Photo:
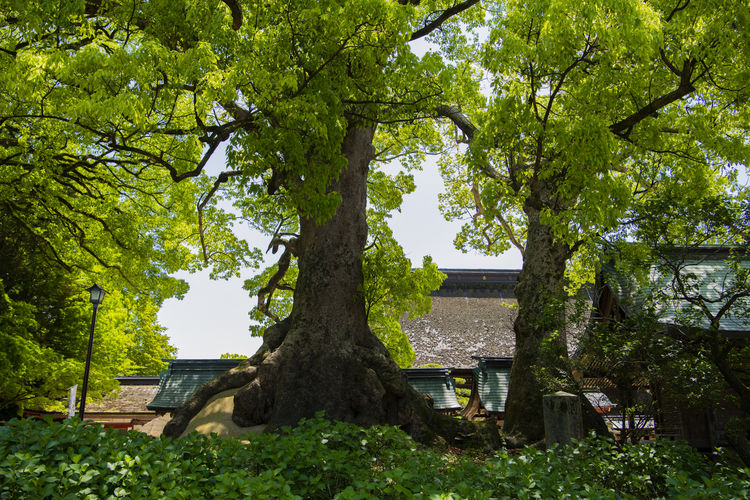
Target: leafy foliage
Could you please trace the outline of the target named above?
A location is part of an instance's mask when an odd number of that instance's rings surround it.
[[[4,215],[0,219],[0,378],[0,408],[14,412],[30,406],[35,408],[58,404],[56,400],[65,396],[69,387],[81,383],[87,349],[92,312],[85,289],[89,284],[86,273],[65,268],[49,256],[45,248],[37,246],[38,241],[13,219]],[[118,375],[157,375],[163,368],[162,358],[172,356],[175,350],[169,343],[156,319],[157,306],[149,296],[132,297],[117,291],[108,295],[106,302],[99,310],[89,386],[91,396],[100,396],[115,387],[114,377]]]
[[[465,65],[474,67],[486,80],[489,98],[470,98],[441,108],[438,114],[451,120],[468,143],[442,162],[441,170],[450,190],[442,199],[444,213],[465,223],[455,242],[461,248],[474,247],[492,256],[514,246],[523,254],[524,266],[516,293],[518,303],[516,367],[510,383],[508,410],[505,421],[510,430],[539,438],[543,428],[538,406],[542,393],[530,367],[535,364],[564,366],[564,356],[541,358],[538,347],[565,323],[560,309],[549,316],[544,305],[593,281],[602,235],[619,231],[623,222],[650,224],[648,217],[629,220],[633,208],[670,192],[678,206],[688,207],[693,201],[721,196],[745,199],[747,188],[738,181],[750,161],[747,83],[750,53],[747,35],[736,27],[748,24],[747,10],[741,1],[674,2],[666,0],[624,1],[513,0],[483,3],[496,15],[487,18],[485,36],[478,36],[471,50],[460,52]],[[687,217],[680,225],[698,232],[705,225]],[[662,212],[665,217],[682,218],[690,209]]]
[[[0,429],[0,498],[180,498],[213,496],[230,497],[370,499],[374,498],[707,498],[742,498],[750,494],[750,471],[712,462],[685,446],[666,441],[618,448],[610,441],[590,438],[568,447],[544,451],[528,448],[513,456],[503,452],[481,462],[438,450],[418,449],[408,436],[396,428],[376,426],[367,429],[317,418],[303,421],[294,429],[285,428],[281,434],[253,435],[248,442],[192,434],[180,440],[150,437],[136,432],[120,433],[75,420],[54,424],[33,420],[13,421]]]
[[[242,354],[228,353],[224,353],[220,355],[220,359],[247,359],[248,357],[249,356]]]
[[[368,318],[368,322],[376,336],[385,344],[394,360],[403,368],[409,368],[416,358],[407,336],[401,329],[400,320],[406,314],[411,320],[427,313],[431,310],[431,299],[429,294],[440,286],[445,276],[431,260],[429,256],[425,256],[421,268],[411,269],[411,262],[405,257],[401,248],[394,240],[390,239],[364,254],[364,270],[365,278],[363,290]]]
[[[733,28],[748,21],[741,3],[676,4],[657,0],[648,2],[594,2],[517,1],[498,3],[498,14],[485,21],[490,34],[462,56],[468,61],[477,60],[491,87],[489,100],[465,98],[461,104],[477,125],[466,149],[457,152],[455,160],[445,159],[440,167],[449,189],[441,201],[446,216],[467,221],[455,241],[459,248],[476,248],[493,256],[515,245],[523,254],[530,208],[541,211],[541,222],[553,228],[556,237],[577,251],[596,244],[600,234],[617,228],[632,205],[646,203],[655,192],[672,192],[675,211],[656,212],[681,218],[687,227],[693,219],[680,217],[695,201],[731,192],[739,170],[745,169],[748,159],[747,84],[748,39]],[[589,273],[575,277],[581,283],[592,278],[592,255],[579,254]]]
[[[632,291],[630,307],[648,320],[640,325],[626,325],[632,332],[628,341],[650,345],[649,377],[683,393],[688,402],[706,407],[736,406],[743,417],[732,417],[724,428],[724,434],[746,463],[750,463],[750,444],[745,433],[750,415],[750,387],[746,367],[750,354],[750,347],[740,332],[747,330],[750,307],[750,273],[747,260],[748,227],[747,192],[744,188],[725,190],[713,185],[705,192],[685,191],[678,183],[668,182],[630,208],[629,222],[610,238],[616,241],[610,247],[615,265],[615,272],[624,277],[625,288]],[[730,180],[736,181],[737,172],[724,169]],[[659,322],[651,331],[637,327]],[[639,243],[624,242],[634,239]]]
[[[123,4],[107,2],[70,2],[62,8],[51,0],[27,4],[11,0],[0,2],[0,205],[62,268],[84,270],[109,290],[123,290],[138,318],[144,349],[135,363],[146,366],[147,351],[159,356],[152,341],[159,328],[147,321],[165,298],[184,295],[185,283],[169,277],[175,270],[212,266],[212,277],[231,275],[257,261],[261,254],[231,233],[237,218],[218,201],[231,199],[240,216],[275,238],[281,232],[298,233],[300,217],[320,222],[333,215],[341,196],[329,189],[345,165],[340,146],[348,125],[385,121],[396,131],[399,122],[430,105],[441,90],[429,75],[441,66],[440,57],[429,57],[423,66],[404,43],[421,10],[385,0],[296,2],[276,1],[244,6],[246,22],[229,22],[229,11],[201,0],[153,1]],[[394,314],[425,308],[425,298],[417,297],[417,305],[390,302],[382,332],[394,330]],[[206,163],[219,148],[227,148],[227,170],[213,180],[204,174]],[[405,144],[413,144],[418,126],[404,126],[405,135],[380,153],[399,155]],[[373,175],[382,204],[392,207],[399,191]],[[409,185],[408,176],[396,176],[399,185]],[[403,334],[392,344],[405,349]],[[126,352],[112,348],[108,355]],[[375,309],[386,307],[381,299]]]

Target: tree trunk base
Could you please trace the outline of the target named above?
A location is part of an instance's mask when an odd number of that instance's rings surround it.
[[[242,428],[266,424],[266,432],[274,432],[287,425],[294,426],[302,418],[311,418],[322,411],[326,418],[366,426],[383,424],[397,426],[412,436],[416,441],[427,444],[443,441],[453,446],[497,449],[502,445],[495,423],[471,422],[442,415],[433,410],[425,397],[410,386],[405,375],[391,359],[382,344],[368,331],[366,336],[368,345],[355,344],[334,346],[312,340],[316,335],[308,328],[291,328],[288,319],[266,330],[263,345],[254,356],[199,388],[194,395],[174,412],[172,419],[163,430],[166,436],[179,437],[212,396],[231,389],[239,389],[235,395],[232,421]]]

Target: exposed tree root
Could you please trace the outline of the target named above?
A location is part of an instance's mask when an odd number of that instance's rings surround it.
[[[185,403],[175,410],[171,419],[165,427],[163,433],[168,436],[175,437],[180,436],[188,425],[191,419],[197,415],[211,397],[224,391],[242,387],[255,379],[257,372],[257,368],[262,362],[264,357],[272,350],[277,348],[281,343],[289,327],[289,320],[285,320],[265,330],[263,346],[250,358],[242,361],[239,365],[216,378],[202,385]]]
[[[240,388],[234,397],[233,421],[242,428],[267,423],[267,432],[278,431],[283,425],[294,425],[303,417],[312,417],[318,411],[324,411],[327,418],[364,425],[387,424],[400,427],[419,442],[429,443],[441,439],[454,446],[496,449],[502,444],[494,423],[464,421],[436,413],[423,395],[417,393],[377,339],[368,346],[329,346],[325,349],[297,349],[294,338],[310,337],[309,332],[289,332],[288,320],[268,329],[264,338],[264,344],[255,355],[238,366],[204,385],[185,403],[175,411],[173,418],[164,429],[164,434],[175,437],[180,435],[212,396],[229,389]]]

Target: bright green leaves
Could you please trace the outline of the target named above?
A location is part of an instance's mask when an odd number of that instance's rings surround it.
[[[396,75],[383,70],[396,47],[402,41],[406,20],[403,10],[389,2],[371,0],[356,4],[325,1],[313,3],[287,2],[259,6],[261,23],[238,53],[249,60],[250,65],[235,64],[242,77],[238,88],[244,101],[257,110],[259,117],[249,129],[233,137],[229,164],[255,176],[271,170],[292,207],[304,215],[321,221],[331,216],[339,200],[326,191],[346,164],[340,154],[342,140],[348,123],[343,114],[351,113],[351,123],[376,117],[376,108],[388,109],[381,105],[391,99],[393,89],[384,79]]]
[[[524,211],[540,212],[541,220],[565,246],[581,249],[608,231],[615,230],[634,203],[641,203],[659,190],[681,190],[694,200],[738,189],[724,177],[735,165],[748,163],[747,80],[739,77],[749,66],[747,36],[734,28],[748,15],[740,2],[715,2],[676,8],[672,2],[530,0],[503,2],[489,22],[489,39],[464,58],[468,63],[478,58],[491,85],[491,101],[463,109],[478,128],[466,152],[456,156],[459,168],[446,162],[442,169],[450,193],[442,198],[446,216],[470,220],[456,240],[458,245],[495,253],[507,249],[512,236],[523,245]]]
[[[244,22],[238,31],[231,30],[227,8],[218,0],[153,0],[145,2],[71,2],[61,9],[56,2],[5,2],[0,32],[0,165],[0,204],[20,223],[29,227],[35,241],[48,249],[63,267],[80,268],[102,277],[106,287],[128,291],[123,297],[151,299],[154,303],[184,292],[182,285],[166,276],[177,269],[193,269],[207,265],[203,258],[215,260],[214,275],[228,276],[259,257],[231,234],[236,220],[218,201],[233,196],[250,198],[235,205],[252,224],[270,233],[296,232],[297,216],[323,221],[335,212],[341,197],[330,189],[347,163],[340,152],[347,127],[384,123],[388,139],[378,141],[380,159],[406,154],[410,168],[423,156],[416,142],[425,138],[434,152],[441,140],[431,127],[413,122],[433,115],[437,99],[452,83],[454,74],[467,83],[472,72],[445,71],[440,57],[429,55],[420,60],[404,45],[419,17],[446,7],[448,2],[431,2],[422,9],[385,0],[244,3]],[[398,207],[402,194],[413,189],[412,180],[403,174],[392,179],[373,173],[373,227],[386,225],[387,211]],[[227,167],[233,178],[218,190],[200,171],[222,143],[229,144]],[[386,232],[379,245],[395,263],[393,278],[408,272]],[[406,306],[392,303],[389,314],[399,316]],[[112,318],[113,328],[131,320]],[[204,204],[207,191],[217,195]],[[458,90],[450,94],[466,96],[471,93]],[[430,288],[411,284],[411,291]]]
[[[4,213],[0,220],[0,277],[0,343],[3,347],[0,351],[0,407],[12,406],[39,408],[49,405],[59,405],[58,398],[64,398],[68,388],[81,382],[86,355],[92,311],[85,289],[91,285],[91,279],[75,268],[67,269],[55,260],[49,245],[37,240],[19,221]],[[146,374],[154,375],[163,369],[162,358],[172,356],[174,351],[158,324],[156,315],[160,301],[158,293],[174,295],[184,292],[184,283],[170,280],[171,289],[154,289],[151,294],[138,295],[121,287],[121,283],[101,273],[96,278],[108,293],[104,304],[99,308],[94,344],[89,394],[95,397],[114,388],[116,375]],[[37,224],[34,230],[51,229]]]
[[[161,299],[182,292],[164,275],[180,269],[192,269],[201,265],[192,252],[205,244],[207,256],[230,255],[234,258],[218,260],[217,274],[230,274],[249,259],[250,250],[231,234],[232,219],[210,203],[203,214],[203,227],[215,229],[208,238],[198,238],[196,206],[212,183],[206,181],[177,183],[173,181],[197,174],[210,143],[211,151],[221,138],[217,131],[224,122],[217,112],[216,100],[236,97],[236,88],[226,61],[227,49],[222,43],[232,42],[224,11],[211,8],[204,2],[149,2],[130,5],[102,5],[97,16],[83,16],[83,1],[61,11],[51,2],[41,2],[34,13],[19,7],[17,19],[9,18],[3,27],[3,71],[0,77],[0,116],[0,156],[4,165],[0,180],[4,207],[31,227],[45,226],[45,233],[37,232],[66,264],[109,275],[109,280]],[[55,35],[31,36],[28,25],[35,15],[46,16],[43,25],[55,30]]]
[[[368,176],[368,199],[373,210],[385,217],[390,217],[389,213],[400,208],[404,195],[413,192],[415,188],[414,180],[412,175],[401,172],[396,173],[393,177],[388,176],[385,172],[379,170],[375,170]]]
[[[43,346],[35,339],[39,332],[39,325],[35,318],[36,308],[32,304],[11,299],[0,280],[0,376],[3,380],[0,384],[0,409],[4,414],[15,413],[14,409],[28,405],[49,404],[51,400],[64,395],[67,388],[77,383],[78,369],[79,365],[70,359],[66,359],[52,348]]]
[[[298,274],[297,259],[293,259],[283,278],[278,284],[278,288],[270,295],[266,293],[262,298],[264,306],[267,310],[267,314],[263,312],[255,305],[248,313],[251,320],[250,328],[250,336],[262,337],[266,328],[275,323],[270,315],[280,319],[288,317],[292,310],[293,300],[293,293]],[[243,288],[248,291],[251,298],[259,296],[260,291],[267,286],[270,280],[278,271],[278,264],[274,264],[244,282]]]
[[[103,498],[125,497],[141,500],[166,498],[332,498],[339,499],[400,498],[461,499],[474,498],[741,498],[749,493],[750,477],[747,468],[738,468],[723,451],[709,458],[685,444],[666,440],[629,444],[602,438],[587,438],[568,447],[545,450],[529,447],[510,454],[502,450],[491,458],[479,451],[456,453],[455,449],[418,447],[402,430],[392,426],[361,426],[325,420],[317,416],[279,434],[257,434],[247,444],[239,440],[193,434],[177,440],[151,437],[141,433],[125,433],[73,420],[52,424],[33,419],[14,420],[0,432],[0,495],[10,498],[37,497],[83,498],[88,494]]]
[[[616,60],[624,56],[645,59],[656,53],[661,40],[659,14],[648,4],[625,1],[609,1],[575,2],[564,0],[531,0],[504,2],[503,13],[493,18],[489,41],[483,52],[483,65],[495,75],[509,77],[520,67],[537,73],[539,87],[545,85],[545,79],[568,68],[572,61],[583,56],[588,43],[602,48],[591,61],[597,61],[610,68]]]
[[[227,8],[220,2],[155,0],[96,6],[74,1],[61,10],[54,2],[5,3],[11,15],[3,19],[0,88],[3,124],[0,128],[0,147],[14,159],[9,164],[45,169],[57,167],[96,170],[95,182],[107,187],[113,198],[127,204],[126,190],[139,199],[127,211],[144,202],[147,215],[158,211],[154,204],[172,209],[170,181],[196,176],[210,153],[221,141],[232,140],[228,166],[253,179],[276,177],[292,210],[321,221],[331,216],[340,200],[327,190],[345,164],[339,152],[347,121],[374,119],[404,118],[398,107],[408,103],[409,113],[425,94],[436,95],[439,89],[412,92],[416,60],[403,46],[416,10],[383,0],[363,0],[359,2],[275,2],[245,6],[245,21],[239,31],[231,30]],[[198,190],[182,187],[175,195],[181,202],[197,203]],[[225,235],[215,239],[230,242],[224,253],[248,253]],[[196,263],[186,254],[165,259],[191,268]],[[179,240],[196,247],[195,231],[179,234]],[[216,226],[228,224],[227,216],[213,210]],[[434,60],[423,71],[435,70]]]
[[[429,257],[425,257],[421,268],[411,270],[411,263],[405,256],[401,247],[390,237],[383,235],[376,240],[375,246],[365,253],[363,262],[364,280],[363,291],[369,323],[373,331],[389,350],[393,359],[402,367],[410,367],[416,357],[407,336],[401,329],[400,321],[405,315],[411,319],[429,313],[431,306],[430,293],[438,288],[445,277]]]

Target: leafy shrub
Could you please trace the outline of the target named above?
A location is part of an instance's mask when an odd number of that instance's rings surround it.
[[[454,378],[456,385],[456,394],[457,400],[459,404],[462,408],[466,408],[469,402],[471,393],[471,389],[467,387],[458,387],[465,384],[466,384],[466,379],[458,377]]]
[[[481,462],[417,447],[406,434],[393,427],[377,426],[367,429],[317,418],[302,421],[298,427],[275,434],[253,436],[248,443],[193,434],[180,440],[153,438],[136,432],[122,433],[74,420],[54,424],[35,420],[15,420],[0,429],[0,499],[77,498],[188,499],[209,498],[325,498],[358,499],[383,498],[447,499],[470,498],[613,498],[697,497],[742,498],[750,497],[750,471],[710,462],[687,446],[670,443],[631,445],[619,449],[611,441],[589,438],[571,446],[544,451],[528,448],[513,456],[505,452]]]
[[[52,424],[29,419],[11,421],[9,425],[0,429],[0,499],[45,498],[90,499],[127,497],[137,499],[160,498],[171,499],[202,498],[210,492],[217,497],[231,498],[254,494],[282,498],[292,498],[288,484],[276,479],[278,472],[270,469],[254,476],[243,468],[242,443],[232,440],[225,441],[194,435],[179,441],[163,438],[153,438],[137,432],[124,433],[105,429],[98,425],[83,424],[76,418],[60,424]]]
[[[504,481],[494,492],[496,496],[504,498],[690,498],[746,498],[750,493],[750,471],[743,469],[738,470],[712,463],[688,445],[665,440],[635,444],[627,444],[620,448],[612,440],[591,437],[566,447],[558,447],[545,451],[527,448],[518,456],[501,455],[487,464],[492,470],[490,474]]]

